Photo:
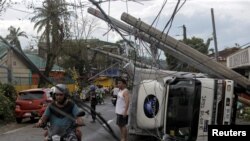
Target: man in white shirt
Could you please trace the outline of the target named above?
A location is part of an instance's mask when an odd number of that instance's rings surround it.
[[[117,85],[113,88],[112,93],[113,95],[117,96],[120,89],[117,87]]]
[[[117,119],[116,124],[119,126],[121,134],[121,141],[127,141],[127,129],[126,125],[128,124],[128,117],[129,99],[129,93],[127,87],[126,89],[127,85],[126,80],[122,79],[118,79],[117,81],[118,85],[119,90],[120,89],[117,95],[117,100],[116,107],[115,111],[117,115]]]

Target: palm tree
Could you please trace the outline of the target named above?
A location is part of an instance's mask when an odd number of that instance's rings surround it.
[[[17,29],[15,27],[11,26],[8,28],[9,32],[9,33],[6,37],[7,41],[9,41],[9,43],[21,51],[22,51],[22,50],[20,42],[18,38],[20,37],[24,37],[28,38],[25,32],[20,30],[19,26]]]
[[[67,21],[68,21],[71,14],[71,13],[67,11],[65,0],[45,0],[43,3],[42,7],[36,8],[35,7],[35,11],[36,15],[31,19],[32,22],[36,22],[33,28],[37,28],[37,32],[44,30],[40,39],[40,41],[46,42],[46,46],[47,56],[46,55],[47,60],[44,74],[45,76],[49,76],[49,72],[51,71],[54,64],[56,58],[60,51],[62,47],[62,43],[65,37],[65,35],[68,35],[69,31]],[[39,86],[43,86],[46,84],[44,80],[40,79]]]

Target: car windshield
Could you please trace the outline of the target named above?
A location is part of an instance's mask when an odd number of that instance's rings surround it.
[[[26,100],[32,100],[44,98],[43,97],[44,92],[42,91],[30,91],[28,92],[23,92],[19,93],[19,99]]]

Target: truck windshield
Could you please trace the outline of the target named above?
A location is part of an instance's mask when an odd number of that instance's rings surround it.
[[[179,79],[169,85],[169,93],[167,103],[167,108],[166,121],[165,130],[166,134],[167,134],[173,137],[178,138],[181,140],[192,140],[196,139],[197,135],[198,122],[199,116],[200,99],[201,91],[200,93],[201,88],[201,84],[198,80],[190,79]]]

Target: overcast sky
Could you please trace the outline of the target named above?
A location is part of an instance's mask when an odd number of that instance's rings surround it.
[[[187,36],[191,37],[195,36],[204,39],[205,41],[212,36],[212,31],[211,8],[213,8],[214,12],[217,36],[218,48],[220,51],[226,47],[233,47],[237,42],[240,46],[250,42],[250,21],[249,17],[250,11],[250,0],[188,0],[176,15],[172,26],[169,35],[177,39],[182,39],[182,28],[179,26],[185,25],[187,29]],[[19,27],[29,35],[29,39],[20,38],[23,49],[31,44],[35,44],[32,37],[38,36],[36,32],[33,28],[33,23],[30,22],[29,18],[34,16],[33,11],[26,8],[32,1],[38,7],[41,1],[42,0],[26,0],[24,7],[23,3],[7,10],[0,18],[0,35],[4,37],[7,35],[9,26]],[[127,12],[137,18],[141,18],[141,20],[149,24],[151,24],[158,13],[164,1],[165,0],[150,0],[152,1],[134,0],[139,2],[131,2],[126,3],[126,0],[121,1],[114,1],[110,3],[110,9],[108,7],[108,2],[102,4],[101,6],[108,15],[110,10],[110,15],[120,21],[120,17],[123,12]],[[177,0],[168,0],[158,20],[156,28],[157,28],[161,31],[169,19]],[[102,35],[106,33],[107,24],[100,20],[98,23],[101,30],[97,30],[92,36],[96,38],[100,38],[102,40],[107,40],[107,37]],[[109,35],[109,41],[114,42],[121,38],[118,34],[110,32]],[[211,42],[210,48],[214,48],[214,42]],[[87,17],[93,17],[89,13]],[[73,2],[78,0],[67,0]],[[87,6],[96,7],[90,4]],[[26,12],[21,12],[17,10],[21,10]],[[25,1],[25,0],[20,0],[20,2]]]

